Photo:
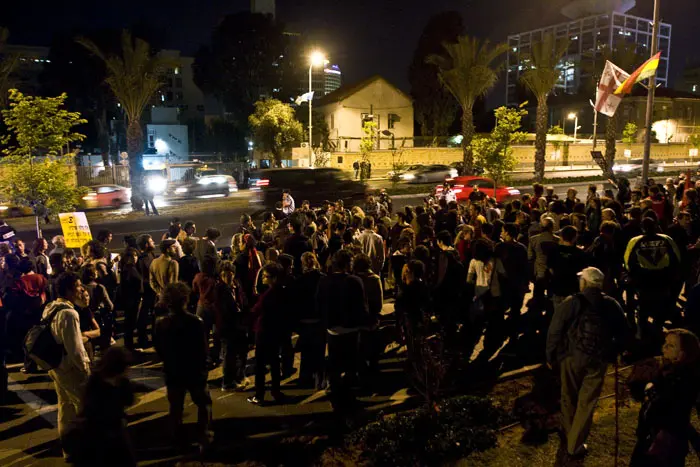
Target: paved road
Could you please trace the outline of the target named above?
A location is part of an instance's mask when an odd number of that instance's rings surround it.
[[[302,437],[319,439],[318,449],[322,449],[324,442],[337,426],[332,416],[331,407],[325,392],[296,388],[297,374],[283,381],[282,391],[289,397],[285,404],[261,407],[250,405],[245,399],[254,391],[230,393],[220,391],[221,368],[216,368],[209,373],[214,419],[212,428],[215,434],[212,452],[205,460],[230,465],[246,461],[257,461],[264,465],[290,464],[290,455],[296,456],[295,465],[310,465],[302,459],[298,459],[300,449],[291,441]],[[0,466],[64,466],[57,437],[56,398],[52,384],[47,375],[25,375],[20,372],[20,364],[9,365],[11,395],[9,404],[0,408]],[[138,391],[136,404],[128,410],[129,431],[135,444],[140,465],[172,465],[177,461],[197,458],[193,446],[175,450],[171,446],[167,416],[168,407],[162,372],[162,365],[151,349],[136,355],[136,362],[130,371],[130,376]],[[407,388],[403,362],[404,350],[391,343],[386,349],[380,364],[381,371],[372,389],[364,392],[360,398],[366,417],[373,417],[379,411],[397,410],[414,400]],[[193,438],[197,410],[187,398],[184,419]],[[320,454],[313,447],[304,449],[309,457]],[[393,312],[393,304],[387,302],[385,313]],[[247,370],[254,382],[252,360]],[[295,368],[299,368],[299,354],[295,360]],[[391,334],[393,327],[386,327],[387,332]]]

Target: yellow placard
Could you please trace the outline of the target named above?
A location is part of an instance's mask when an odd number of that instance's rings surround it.
[[[84,212],[74,212],[70,213],[60,213],[59,216],[60,221],[67,248],[79,248],[92,239],[92,236],[86,216]]]

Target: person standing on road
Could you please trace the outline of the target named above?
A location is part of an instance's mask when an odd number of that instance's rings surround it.
[[[253,310],[254,330],[256,334],[255,345],[256,349],[255,386],[255,395],[246,399],[250,403],[256,405],[264,405],[266,367],[270,365],[271,381],[271,394],[274,400],[279,403],[283,401],[284,397],[280,390],[281,377],[280,358],[279,353],[282,339],[284,335],[286,318],[285,314],[289,312],[288,294],[282,283],[283,272],[281,266],[273,263],[265,266],[262,270],[262,280],[267,289],[259,298]]]
[[[244,390],[250,382],[245,373],[247,363],[248,347],[248,335],[249,319],[247,305],[242,288],[235,278],[235,266],[232,261],[223,261],[220,266],[220,270],[215,289],[215,301],[214,306],[216,321],[217,333],[221,340],[223,367],[222,390]]]
[[[563,439],[559,454],[569,460],[580,459],[589,451],[585,443],[591,427],[594,412],[603,384],[609,363],[614,361],[624,348],[628,334],[627,322],[620,306],[615,300],[603,293],[604,274],[596,268],[588,267],[579,273],[579,286],[581,292],[567,298],[556,309],[548,331],[546,353],[548,365],[561,373],[561,402]]]
[[[154,193],[145,183],[142,190],[144,201],[145,215],[148,216],[150,215],[149,208],[149,202],[153,212],[153,215],[158,216],[159,214],[154,202]]]
[[[80,321],[76,306],[87,306],[88,296],[77,274],[71,273],[64,273],[58,278],[57,286],[58,299],[46,305],[43,314],[43,319],[52,318],[50,326],[52,335],[56,342],[63,346],[64,354],[58,367],[49,371],[49,375],[54,383],[58,401],[58,425],[59,437],[63,440],[68,433],[77,416],[84,387],[90,374],[90,361],[84,346],[80,328]],[[64,458],[69,457],[64,450]]]
[[[381,352],[379,334],[379,325],[383,303],[383,293],[382,282],[379,275],[374,272],[370,257],[365,254],[357,254],[353,259],[353,274],[362,280],[367,300],[369,316],[369,323],[361,329],[360,338],[361,355],[359,360],[362,364],[358,371],[366,384],[370,385],[379,372],[378,363]]]
[[[368,216],[363,219],[364,231],[359,235],[358,239],[362,252],[370,258],[371,262],[371,269],[378,274],[382,272],[385,260],[385,244],[383,239],[380,235],[376,233],[375,224],[375,218]]]
[[[159,318],[156,324],[155,345],[159,357],[163,360],[169,408],[170,424],[173,430],[175,446],[179,446],[183,435],[182,424],[185,396],[188,391],[193,402],[197,406],[199,443],[202,450],[209,444],[210,434],[208,430],[212,416],[212,402],[207,387],[207,342],[204,325],[201,319],[186,310],[191,296],[189,287],[181,282],[173,282],[166,285],[160,293],[160,305],[167,310],[167,315]]]
[[[161,255],[152,261],[149,268],[149,284],[157,296],[161,294],[168,284],[178,282],[179,266],[176,259],[177,255],[177,251],[175,246],[176,240],[165,239],[160,244]]]
[[[287,238],[284,244],[283,252],[292,256],[294,260],[294,271],[295,275],[300,275],[302,270],[301,258],[304,253],[313,251],[311,243],[308,237],[303,234],[303,227],[302,216],[295,215],[290,218],[289,228],[293,233]]]
[[[294,199],[291,195],[290,189],[284,189],[282,192],[282,211],[285,216],[291,215],[295,210],[295,203]]]
[[[215,328],[216,285],[217,279],[217,259],[211,256],[206,256],[202,261],[202,270],[194,278],[192,289],[192,293],[197,299],[196,315],[203,321],[208,343],[209,335],[213,329],[213,346],[209,354],[208,361],[209,365],[216,365],[219,363],[221,347],[220,342],[219,329]]]
[[[138,251],[133,248],[127,248],[121,256],[120,265],[119,303],[124,311],[124,346],[130,350],[134,349],[133,331],[137,323],[138,312],[142,294],[142,278],[141,273],[138,268]]]
[[[340,250],[332,257],[332,273],[320,280],[316,297],[317,310],[325,323],[328,335],[328,376],[331,393],[330,397],[333,408],[336,412],[347,413],[353,409],[355,398],[351,391],[351,387],[357,380],[358,346],[358,335],[360,328],[369,325],[368,305],[362,281],[359,277],[351,275],[352,255],[346,250]]]

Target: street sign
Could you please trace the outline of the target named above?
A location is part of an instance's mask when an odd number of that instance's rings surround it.
[[[86,216],[84,212],[73,212],[71,213],[60,213],[59,216],[60,221],[67,248],[80,248],[86,243],[92,239],[91,233]]]

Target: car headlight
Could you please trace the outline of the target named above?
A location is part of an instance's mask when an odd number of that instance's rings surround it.
[[[4,205],[3,205],[1,206],[0,207],[0,211],[5,211],[9,209],[9,207]]]
[[[179,194],[188,192],[188,188],[184,187],[180,187],[175,190],[176,191],[174,192]]]
[[[416,177],[416,175],[412,174],[405,174],[401,175],[401,178],[405,180],[414,180]]]
[[[163,177],[152,177],[148,179],[147,186],[148,190],[154,193],[160,193],[165,191],[167,187],[167,180]]]
[[[457,177],[458,175],[458,171],[455,169],[450,169],[450,177],[453,178]]]

